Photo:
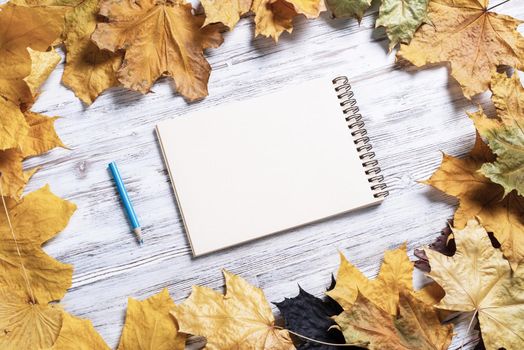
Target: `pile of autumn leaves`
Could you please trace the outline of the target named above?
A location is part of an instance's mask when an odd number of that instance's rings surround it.
[[[8,31],[18,32],[27,23],[31,23],[34,30],[50,26],[54,28],[65,26],[60,39],[51,44],[56,45],[64,42],[66,62],[62,80],[85,104],[91,104],[101,92],[111,87],[120,86],[144,93],[149,92],[155,81],[162,76],[173,77],[176,90],[189,101],[205,97],[211,68],[204,55],[204,49],[218,47],[223,41],[222,32],[235,27],[241,16],[254,15],[255,35],[271,37],[276,41],[283,32],[292,32],[294,18],[301,15],[310,19],[317,18],[322,11],[329,11],[335,17],[356,18],[360,21],[372,0],[282,0],[201,0],[205,15],[196,14],[191,5],[181,0],[13,0],[4,7],[0,16],[5,18],[17,17],[17,22],[9,25]],[[465,95],[469,97],[489,89],[490,71],[498,65],[506,65],[523,70],[524,42],[516,28],[521,22],[511,17],[490,12],[487,0],[381,0],[376,26],[385,28],[390,44],[390,50],[400,45],[398,57],[409,61],[418,66],[434,63],[448,63],[451,67],[451,74],[461,85]],[[30,43],[29,47],[42,52],[43,42]],[[26,41],[16,40],[8,45],[22,46]],[[0,69],[12,66],[13,62],[8,62]]]
[[[451,325],[440,322],[454,312],[468,313],[468,317],[479,320],[482,338],[487,349],[524,349],[524,275],[524,91],[516,73],[511,77],[493,72],[500,65],[524,69],[524,41],[515,29],[519,20],[486,11],[488,1],[466,0],[410,1],[382,0],[377,25],[385,27],[392,48],[401,43],[398,56],[419,66],[446,61],[467,98],[491,88],[497,118],[487,118],[482,111],[470,114],[480,135],[471,153],[463,159],[445,156],[441,168],[426,182],[460,200],[453,224],[457,228],[426,250],[418,253],[434,282],[416,292],[411,283],[413,268],[404,247],[386,253],[378,278],[370,281],[343,257],[335,284],[327,293],[329,297],[323,301],[301,290],[298,296],[277,304],[286,322],[286,330],[277,324],[262,291],[235,275],[225,272],[227,294],[196,286],[188,299],[176,306],[166,290],[141,302],[130,299],[119,349],[183,349],[188,334],[207,337],[207,348],[294,349],[290,332],[330,343],[346,343],[374,349],[447,349],[453,333]],[[202,50],[220,45],[222,25],[232,29],[242,15],[253,11],[257,34],[278,38],[283,31],[291,32],[293,18],[301,14],[314,19],[325,7],[319,0],[252,0],[202,1],[206,16],[194,15],[190,5],[177,1],[135,1],[91,0],[17,0],[0,6],[0,179],[17,241],[13,239],[3,209],[0,215],[0,278],[0,349],[104,349],[108,348],[89,322],[72,316],[52,302],[62,299],[72,282],[72,266],[57,262],[42,251],[41,245],[64,229],[76,206],[53,195],[47,187],[20,198],[25,185],[36,169],[23,171],[22,160],[63,145],[53,129],[55,119],[30,111],[41,85],[61,59],[52,47],[64,43],[67,60],[62,81],[89,105],[104,89],[119,85],[146,93],[161,75],[173,76],[178,91],[189,100],[205,97],[210,69]],[[370,0],[327,0],[327,6],[335,16],[361,18]],[[300,338],[294,338],[300,349],[323,348],[311,342],[300,343]],[[21,272],[22,262],[28,277]]]
[[[39,88],[61,59],[55,51],[47,49],[62,35],[64,10],[56,8],[46,10],[45,14],[30,8],[5,5],[0,7],[0,182],[5,204],[0,206],[0,349],[68,349],[73,348],[77,340],[88,334],[102,341],[89,322],[76,318],[49,302],[62,299],[72,282],[73,266],[60,263],[43,252],[40,246],[65,228],[76,206],[53,195],[47,186],[20,199],[27,181],[38,169],[23,170],[22,162],[25,158],[38,155],[60,146],[64,146],[54,130],[55,117],[48,117],[31,111],[31,107],[38,95]],[[8,212],[13,229],[12,234],[6,212]]]
[[[38,169],[23,170],[22,161],[28,157],[39,155],[57,147],[65,147],[53,128],[56,117],[48,117],[30,110],[38,95],[40,86],[60,61],[61,56],[49,47],[58,41],[63,30],[64,9],[52,8],[43,11],[8,4],[0,7],[0,182],[6,206],[0,206],[0,349],[74,349],[77,343],[89,344],[89,347],[104,343],[89,321],[78,319],[51,302],[62,299],[72,283],[73,266],[61,263],[48,256],[41,248],[43,244],[65,228],[75,210],[75,205],[56,196],[46,186],[21,198],[23,190],[29,179]],[[13,229],[11,233],[7,212]]]

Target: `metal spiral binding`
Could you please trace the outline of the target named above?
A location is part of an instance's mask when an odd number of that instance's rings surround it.
[[[353,137],[360,158],[366,174],[371,185],[371,189],[375,198],[384,198],[389,195],[389,191],[386,191],[387,186],[384,182],[384,176],[379,174],[381,170],[376,159],[368,136],[362,116],[359,112],[359,108],[350,84],[347,77],[343,76],[339,76],[331,81],[336,86],[335,90],[340,101],[340,106],[343,107],[343,114]]]

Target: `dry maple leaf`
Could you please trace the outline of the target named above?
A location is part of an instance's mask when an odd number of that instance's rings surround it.
[[[24,136],[19,136],[16,148],[11,148],[6,150],[0,151],[0,172],[2,172],[0,179],[0,183],[3,187],[5,197],[19,198],[22,194],[24,188],[30,178],[39,168],[35,168],[27,171],[23,170],[22,162],[24,158],[41,154],[46,152],[55,147],[65,147],[54,129],[54,123],[57,117],[50,118],[34,112],[27,111],[22,114],[24,122],[28,129]]]
[[[46,254],[42,249],[41,245],[55,236],[65,228],[77,206],[52,194],[47,185],[39,190],[35,191],[24,197],[18,202],[8,200],[7,208],[17,240],[13,239],[4,209],[0,210],[0,286],[20,290],[26,290],[27,286],[21,264],[23,262],[27,276],[30,281],[32,294],[38,303],[44,305],[48,302],[61,299],[71,285],[73,267],[71,265],[60,263]],[[20,250],[21,258],[17,255]]]
[[[339,304],[329,297],[318,298],[308,293],[299,286],[299,292],[297,296],[290,298],[284,298],[283,302],[274,303],[279,310],[281,315],[285,320],[285,324],[287,329],[297,334],[302,334],[318,341],[336,344],[344,344],[345,340],[340,330],[335,327],[333,316],[340,314],[343,310]],[[333,349],[333,347],[323,344],[305,341],[298,346],[298,350],[328,350]],[[332,276],[332,283],[328,290],[333,289],[336,282]]]
[[[25,117],[18,105],[0,96],[0,151],[12,148],[18,148],[30,131],[30,126],[27,121],[27,114]],[[31,63],[30,74],[23,79],[31,94],[31,98],[36,96],[41,85],[47,78],[51,72],[56,66],[60,60],[60,56],[55,51],[43,52],[33,50],[28,48],[31,59]],[[26,104],[32,104],[33,100],[26,100]]]
[[[35,168],[27,171],[24,171],[22,166],[23,156],[21,152],[17,149],[9,149],[4,151],[0,151],[0,171],[2,175],[0,178],[0,185],[2,186],[5,196],[8,197],[17,199],[21,196],[25,186],[31,177],[39,168]]]
[[[61,57],[54,49],[50,51],[44,52],[32,50],[33,49],[29,48],[28,49],[31,59],[31,73],[23,79],[27,84],[34,99],[37,95],[40,87],[48,77],[55,68],[60,61]]]
[[[494,156],[477,134],[476,144],[465,159],[455,158],[444,154],[441,166],[425,183],[459,199],[459,206],[454,215],[454,225],[458,228],[463,228],[471,217],[479,217],[487,231],[492,232],[501,245],[501,249],[505,256],[510,262],[512,269],[516,270],[517,266],[524,258],[524,198],[513,192],[504,197],[504,188],[484,176],[479,170],[484,163],[494,161]]]
[[[25,104],[23,112],[20,107],[0,96],[0,172],[4,173],[0,179],[0,183],[3,187],[5,196],[19,199],[26,184],[37,168],[23,172],[22,162],[24,158],[44,153],[55,147],[65,147],[55,131],[54,124],[57,117],[50,118],[25,109],[34,101],[29,99]],[[36,51],[28,49],[31,59],[31,73],[23,79],[33,99],[37,95],[41,84],[45,81],[60,59],[59,55],[55,51],[44,52]]]
[[[114,52],[121,49],[125,50],[124,62],[117,73],[119,81],[126,87],[144,93],[149,92],[152,85],[159,77],[166,75],[174,78],[177,91],[190,101],[202,98],[208,95],[207,86],[211,68],[202,51],[207,48],[218,47],[223,41],[217,25],[211,25],[201,28],[205,18],[192,15],[192,6],[182,0],[146,0],[141,2],[139,7],[134,0],[101,0],[99,13],[107,19],[107,23],[99,22],[92,38],[99,48]]]
[[[524,194],[524,117],[521,121],[516,120],[511,123],[503,123],[497,120],[488,118],[482,110],[468,115],[473,119],[476,128],[480,135],[486,139],[490,148],[498,156],[495,162],[483,164],[480,170],[486,176],[496,183],[500,184],[504,189],[504,196],[508,195],[511,191],[516,190],[522,197]]]
[[[510,79],[505,73],[499,74],[494,72],[492,79],[491,86],[493,92],[492,99],[497,111],[497,118],[488,118],[481,109],[477,112],[469,115],[475,123],[476,128],[482,137],[487,141],[490,148],[498,156],[495,162],[482,164],[481,172],[493,181],[504,187],[505,195],[514,190],[524,197],[524,90],[516,71]]]
[[[285,31],[291,34],[293,27],[293,18],[300,14],[305,16],[310,19],[318,17],[320,12],[324,10],[323,1],[317,0],[253,0],[251,9],[255,14],[255,36],[261,35],[267,37],[272,37],[277,42],[281,34]]]
[[[19,146],[19,140],[23,138],[27,135],[29,127],[25,119],[23,114],[18,106],[12,102],[0,96],[0,151],[12,148],[15,148]]]
[[[28,111],[23,114],[29,126],[28,134],[22,140],[19,145],[23,158],[42,154],[56,147],[66,147],[58,136],[54,128],[54,122],[60,117],[49,117],[33,112]]]
[[[169,294],[168,289],[163,289],[162,291],[143,301],[138,301],[132,298],[128,298],[128,306],[125,323],[118,350],[134,349],[181,350],[185,348],[186,335],[178,332],[177,324],[170,311],[175,305]]]
[[[524,269],[520,267],[512,273],[509,265],[499,250],[493,247],[486,231],[476,220],[470,220],[463,230],[454,229],[453,233],[457,248],[455,255],[449,257],[429,249],[425,250],[432,268],[428,276],[434,279],[447,293],[436,307],[453,311],[474,312],[473,317],[478,314],[483,341],[487,349],[495,349],[504,348],[508,350],[516,350],[524,348],[524,280]]]
[[[0,12],[0,28],[5,28],[0,34],[0,78],[0,95],[10,100],[16,104],[31,103],[34,97],[28,85],[23,79],[31,73],[31,58],[27,48],[44,52],[61,34],[63,27],[63,17],[66,9],[55,7],[35,7],[31,8],[7,3]]]
[[[89,320],[77,318],[65,312],[62,312],[62,325],[56,341],[50,350],[68,350],[72,349],[79,350],[108,350],[110,349]]]
[[[492,101],[495,106],[497,112],[497,116],[502,122],[510,123],[516,120],[524,120],[524,89],[522,86],[518,73],[516,70],[510,78],[506,73],[498,73],[494,70],[490,85],[490,89],[492,92]]]
[[[91,104],[101,92],[111,87],[119,85],[116,73],[122,62],[122,57],[120,53],[113,53],[106,50],[100,50],[90,38],[96,27],[98,7],[99,0],[83,0],[77,4],[65,17],[65,43],[67,54],[66,59],[66,63],[62,80],[64,84],[72,89],[77,97],[87,104]]]
[[[326,294],[338,302],[344,310],[349,310],[354,303],[359,293],[363,295],[374,303],[383,310],[392,315],[396,315],[398,304],[399,292],[404,289],[411,291],[419,298],[430,304],[438,302],[438,293],[433,293],[435,287],[430,285],[417,292],[413,291],[412,279],[413,269],[413,264],[407,256],[406,245],[404,245],[399,248],[394,250],[386,251],[384,255],[384,260],[379,273],[376,279],[370,280],[366,277],[353,265],[347,261],[343,254],[340,254],[341,262],[336,279],[337,281],[335,288]]]
[[[359,293],[355,302],[352,307],[334,318],[342,331],[348,344],[355,344],[370,349],[380,350],[384,349],[395,350],[444,350],[448,348],[451,342],[453,329],[453,325],[441,325],[436,310],[413,296],[409,291],[401,291],[399,297],[399,309],[398,316],[394,316],[378,307],[371,301]]]
[[[26,293],[0,286],[0,348],[4,350],[37,349],[62,350],[109,350],[108,346],[94,328],[90,321],[77,318],[63,311],[58,305],[50,304],[42,304],[29,302],[29,297]]]
[[[62,310],[56,306],[45,303],[31,303],[29,297],[26,293],[20,292],[20,288],[11,288],[0,285],[0,348],[4,350],[39,349],[49,349],[55,342],[62,326]]]
[[[74,91],[75,95],[85,103],[89,105],[106,89],[119,85],[116,73],[122,62],[122,53],[113,53],[106,50],[101,50],[91,41],[91,36],[96,27],[99,0],[14,0],[17,4],[34,7],[43,6],[65,7],[68,11],[65,15],[65,25],[63,35],[64,43],[66,47],[66,62],[62,82]]]
[[[376,21],[376,27],[383,26],[390,41],[389,46],[390,51],[399,43],[409,44],[416,31],[423,22],[427,21],[427,7],[429,0],[382,0],[379,10],[379,15]]]
[[[174,306],[172,312],[178,323],[180,332],[207,337],[207,342],[206,348],[211,350],[236,349],[264,350],[295,349],[288,331],[275,326],[275,321],[270,307],[261,289],[253,286],[240,277],[230,273],[224,270],[227,293],[223,295],[209,288],[194,285],[191,294],[182,304]]]
[[[254,22],[255,20],[255,37],[259,35],[267,37],[271,37],[277,42],[281,34],[285,31],[291,34],[293,27],[293,19],[297,14],[295,10],[290,6],[286,6],[285,1],[278,1],[272,4],[270,0],[254,0],[251,6],[251,10],[255,13]]]
[[[505,15],[496,14],[487,10],[488,0],[434,0],[429,3],[428,9],[429,23],[423,25],[416,33],[409,46],[403,44],[397,56],[408,60],[418,67],[428,64],[446,62],[450,64],[451,74],[461,85],[464,95],[469,98],[488,89],[491,76],[491,71],[499,65],[507,65],[520,69],[524,68],[524,38],[516,29],[521,21]]]
[[[371,4],[371,0],[326,0],[326,5],[332,13],[334,18],[346,18],[353,17],[357,19],[360,24],[361,21],[365,11],[369,8]]]
[[[274,4],[278,2],[282,2],[282,5],[291,6],[297,14],[303,15],[309,19],[317,18],[321,12],[325,10],[323,2],[319,0],[273,0],[269,3]]]
[[[205,11],[206,17],[203,26],[215,23],[222,23],[230,29],[233,29],[236,24],[239,20],[241,16],[250,11],[252,0],[202,0],[201,3]]]

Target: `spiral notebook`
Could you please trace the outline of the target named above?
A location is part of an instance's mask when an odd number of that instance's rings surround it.
[[[194,255],[200,255],[321,220],[380,202],[388,193],[352,90],[347,78],[321,78],[253,99],[240,101],[194,112],[161,122],[157,126],[157,131],[180,211]]]

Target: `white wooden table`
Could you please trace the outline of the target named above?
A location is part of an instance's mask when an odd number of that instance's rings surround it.
[[[427,178],[440,164],[441,150],[454,155],[465,155],[474,141],[474,129],[464,110],[475,110],[478,103],[492,113],[488,95],[470,102],[465,99],[457,85],[442,66],[418,71],[413,67],[402,67],[396,64],[394,54],[387,54],[387,41],[383,33],[373,30],[377,9],[367,14],[359,27],[357,20],[331,20],[326,13],[316,20],[297,19],[292,35],[283,35],[278,45],[265,38],[253,39],[254,29],[252,18],[242,19],[233,32],[225,33],[225,43],[217,49],[207,51],[213,70],[209,85],[209,98],[188,106],[181,97],[173,93],[168,80],[161,80],[146,97],[120,88],[105,92],[92,106],[86,108],[60,81],[63,69],[63,61],[44,86],[44,91],[33,109],[44,114],[63,116],[56,124],[59,135],[72,150],[59,149],[25,162],[26,167],[42,166],[26,188],[29,192],[49,183],[55,193],[76,203],[78,209],[66,230],[45,246],[46,251],[57,259],[74,265],[73,285],[62,302],[66,310],[78,316],[90,319],[111,347],[116,346],[121,332],[128,297],[145,298],[167,287],[177,303],[190,294],[191,285],[198,284],[220,289],[223,285],[222,267],[239,274],[263,289],[270,302],[297,295],[297,284],[320,297],[339,266],[339,249],[370,278],[377,274],[384,250],[394,248],[407,241],[409,251],[433,240],[452,215],[457,201],[415,181]],[[363,210],[199,258],[192,257],[153,127],[158,121],[230,101],[241,100],[331,72],[348,75],[355,87],[356,95],[391,194],[380,207]],[[106,166],[112,160],[117,161],[144,228],[145,245],[140,248],[135,243]],[[524,18],[524,2],[512,1],[496,9],[518,18]],[[457,335],[454,348],[461,342]],[[476,340],[474,335],[465,342]]]

